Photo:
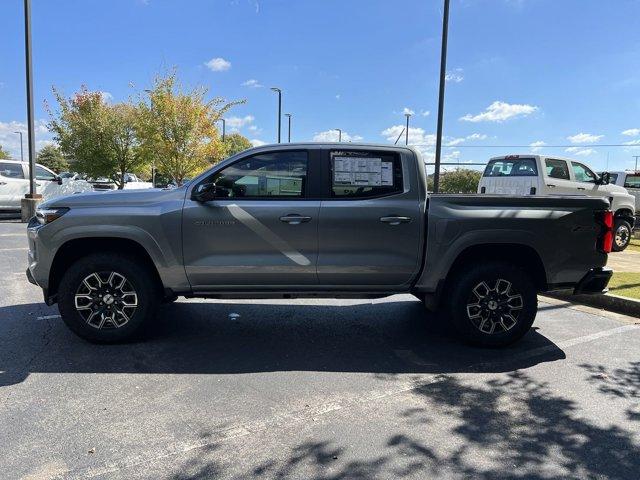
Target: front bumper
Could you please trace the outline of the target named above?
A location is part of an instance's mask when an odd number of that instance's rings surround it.
[[[591,269],[578,283],[575,288],[573,294],[599,294],[606,293],[608,290],[607,286],[613,273],[612,269],[605,267]]]

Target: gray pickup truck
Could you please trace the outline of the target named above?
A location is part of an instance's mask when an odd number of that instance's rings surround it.
[[[500,346],[516,341],[530,329],[537,311],[537,292],[561,289],[595,293],[604,291],[612,272],[605,267],[612,240],[612,217],[607,200],[583,197],[519,197],[427,194],[425,168],[420,153],[412,148],[371,145],[341,144],[283,144],[253,148],[219,163],[181,188],[170,190],[122,191],[77,194],[42,203],[28,227],[29,251],[28,279],[42,288],[47,305],[56,303],[67,326],[81,337],[94,342],[120,342],[138,335],[144,326],[152,325],[157,306],[180,297],[255,298],[339,297],[372,298],[411,292],[431,310],[447,308],[447,316],[465,339],[479,345]]]

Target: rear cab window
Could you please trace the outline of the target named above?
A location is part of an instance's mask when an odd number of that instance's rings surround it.
[[[380,151],[366,151],[332,150],[330,154],[331,184],[331,198],[349,199],[368,198],[374,198],[402,193],[404,191],[402,165],[400,157],[397,153]]]
[[[553,159],[547,158],[545,161],[545,165],[546,175],[551,178],[561,179],[566,180],[570,180],[570,176],[568,166],[566,161],[557,159]]]
[[[534,158],[507,157],[503,159],[495,159],[490,161],[487,165],[483,174],[484,177],[500,177],[533,176],[537,176],[538,172],[536,162]]]
[[[626,188],[640,188],[640,174],[627,174],[625,179],[624,186]]]

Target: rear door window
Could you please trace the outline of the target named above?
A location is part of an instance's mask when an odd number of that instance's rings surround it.
[[[330,151],[331,183],[331,198],[368,198],[385,196],[403,192],[403,177],[401,160],[398,154],[385,152],[365,151]]]
[[[546,173],[548,177],[553,178],[566,180],[570,180],[570,176],[568,167],[567,162],[563,160],[551,159],[546,159],[545,162]]]
[[[515,158],[511,159],[507,158],[503,159],[492,160],[488,163],[483,175],[485,177],[502,177],[507,176],[511,177],[520,176],[537,176],[538,174],[536,163],[534,158]]]
[[[4,162],[0,162],[0,175],[9,178],[20,179],[24,179],[24,174],[23,169],[21,164],[15,163]]]

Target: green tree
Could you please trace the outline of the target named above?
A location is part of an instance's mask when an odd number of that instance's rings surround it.
[[[452,171],[443,173],[441,176],[440,185],[440,193],[476,193],[481,176],[481,172],[474,170],[462,168],[458,168]]]
[[[252,147],[250,140],[238,133],[233,133],[225,136],[225,140],[223,144],[224,148],[224,158],[234,155]]]
[[[0,144],[0,159],[11,159],[11,155],[5,150],[4,150],[2,146]]]
[[[49,144],[43,147],[37,154],[37,162],[40,164],[45,166],[58,173],[68,170],[69,166],[69,162],[65,159],[60,150],[57,146]]]
[[[74,167],[79,171],[93,177],[107,177],[113,179],[119,189],[124,188],[124,177],[126,172],[133,172],[141,170],[146,162],[137,137],[138,123],[141,118],[138,108],[130,103],[122,103],[111,105],[105,103],[101,92],[92,92],[83,86],[80,91],[68,99],[63,96],[54,88],[54,94],[60,110],[55,113],[49,112],[51,117],[49,128],[53,133],[63,155],[75,160]]]
[[[183,91],[178,83],[175,72],[163,77],[157,77],[151,90],[147,92],[149,96],[139,104],[142,120],[139,124],[138,134],[146,157],[149,161],[154,161],[159,171],[172,177],[178,185],[182,184],[185,178],[196,175],[223,156],[224,152],[215,123],[233,105],[244,102],[227,102],[219,96],[206,101],[207,90],[203,87],[197,87],[190,91]]]

